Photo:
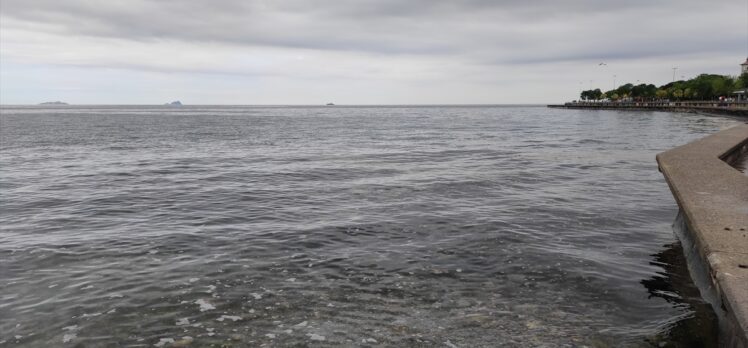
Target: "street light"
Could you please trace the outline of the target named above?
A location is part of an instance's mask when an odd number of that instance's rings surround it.
[[[673,71],[673,75],[672,82],[676,81],[675,80],[676,71],[678,68],[679,67],[674,67],[672,69]]]

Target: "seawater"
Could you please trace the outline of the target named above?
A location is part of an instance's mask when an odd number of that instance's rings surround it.
[[[1,107],[0,116],[0,346],[168,347],[175,345],[210,346],[349,346],[538,347],[715,345],[716,319],[692,283],[671,225],[678,209],[657,167],[654,154],[735,124],[728,118],[672,113],[561,110],[524,106],[342,107],[151,107],[123,106]]]

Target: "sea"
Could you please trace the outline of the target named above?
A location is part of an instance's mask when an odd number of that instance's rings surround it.
[[[679,210],[656,164],[655,154],[739,123],[727,117],[680,113],[548,109],[540,106],[0,106],[0,347],[715,347],[718,321],[690,278],[673,225]]]

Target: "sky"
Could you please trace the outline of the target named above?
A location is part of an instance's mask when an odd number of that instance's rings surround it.
[[[592,87],[607,90],[618,84],[643,82],[663,84],[675,79],[688,78],[704,73],[735,75],[748,54],[748,0],[531,0],[334,0],[63,0],[1,0],[0,5],[0,104],[31,104],[59,100],[74,104],[161,104],[178,99],[185,104],[226,104],[317,105],[331,102],[341,104],[515,104],[561,102],[578,98],[580,90]]]

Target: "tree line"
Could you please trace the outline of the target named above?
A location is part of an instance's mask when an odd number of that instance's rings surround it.
[[[658,87],[652,84],[642,84],[636,85],[629,83],[622,85],[615,89],[604,92],[599,89],[594,89],[582,91],[579,97],[583,100],[597,100],[608,99],[613,101],[622,100],[635,100],[639,101],[652,100],[712,100],[721,97],[730,97],[736,89],[748,88],[748,72],[736,77],[712,74],[703,74],[691,79],[672,82]]]

